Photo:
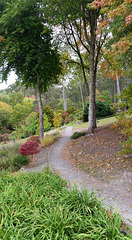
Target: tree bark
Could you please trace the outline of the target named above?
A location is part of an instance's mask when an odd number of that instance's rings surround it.
[[[94,129],[96,126],[96,109],[95,105],[96,87],[96,79],[97,63],[95,65],[95,43],[96,35],[95,35],[97,23],[97,19],[94,14],[94,12],[91,12],[90,21],[90,33],[91,37],[90,44],[90,74],[89,91],[89,121],[88,130],[88,134],[93,135],[94,133]]]
[[[96,119],[95,110],[95,82],[94,67],[94,46],[91,46],[90,57],[90,76],[89,91],[89,119],[88,132],[89,134],[93,134],[94,132],[94,130],[93,130],[95,126]]]
[[[63,81],[63,97],[64,107],[64,111],[68,110],[67,109],[67,98],[66,89]]]
[[[43,117],[43,109],[41,96],[40,89],[40,81],[38,73],[37,74],[37,96],[39,108],[39,116],[40,130],[39,128],[40,132],[40,140],[41,142],[44,136],[44,132]]]
[[[120,93],[120,88],[119,81],[118,74],[116,74],[116,78],[117,88],[117,95],[119,96],[121,92]],[[119,97],[118,102],[121,102],[121,98],[120,99]]]
[[[81,96],[82,104],[83,110],[84,112],[84,100],[83,96],[82,87],[81,80],[79,84],[79,85]]]

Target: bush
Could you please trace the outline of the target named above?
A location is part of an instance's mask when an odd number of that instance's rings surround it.
[[[0,170],[8,170],[12,171],[12,172],[20,169],[21,167],[29,162],[29,157],[27,156],[23,156],[18,153],[19,147],[21,145],[14,144],[16,145],[5,147],[7,148],[3,147],[2,146],[0,153]]]
[[[6,129],[10,128],[11,124],[10,121],[10,117],[11,115],[9,111],[3,108],[0,108],[0,132],[3,133],[7,130]]]
[[[100,118],[112,115],[113,113],[112,109],[111,111],[110,105],[103,101],[104,102],[97,100],[96,101],[96,117],[99,118]],[[89,104],[88,102],[84,110],[83,115],[83,122],[87,122],[88,120],[88,114]]]
[[[76,107],[72,106],[73,107],[69,107],[67,110],[68,115],[72,114],[76,114],[77,112],[77,111]]]
[[[61,117],[61,113],[56,113],[54,118],[53,123],[54,127],[57,128],[61,126],[62,118]]]
[[[116,115],[118,122],[114,124],[113,123],[113,128],[117,128],[120,129],[121,133],[124,135],[125,139],[124,144],[123,142],[122,147],[123,147],[121,153],[124,154],[132,154],[132,86],[130,85],[129,84],[128,88],[123,90],[121,96],[121,98],[122,102],[118,104],[118,110],[119,108],[121,112]]]
[[[30,113],[29,115],[25,120],[25,124],[21,126],[22,132],[27,138],[28,136],[36,134],[37,129],[39,120],[38,117],[38,113],[34,112]]]
[[[35,136],[30,136],[28,139],[28,141],[37,142],[39,145],[41,143],[38,135],[33,135]]]
[[[44,106],[43,108],[43,112],[47,115],[49,123],[50,123],[52,127],[53,125],[54,113],[53,109],[49,106]]]
[[[6,134],[0,134],[0,141],[4,141],[4,142],[9,140],[9,134],[5,133]]]
[[[39,152],[38,145],[38,143],[36,142],[31,141],[27,140],[24,144],[21,145],[19,149],[19,153],[24,156],[31,155],[35,154]]]
[[[83,136],[84,136],[88,133],[86,132],[75,132],[71,137],[71,139],[75,139],[80,137]]]

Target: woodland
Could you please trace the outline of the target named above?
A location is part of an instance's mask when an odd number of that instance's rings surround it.
[[[57,0],[0,0],[0,83],[8,81],[9,73],[14,72],[17,76],[16,82],[4,90],[0,90],[0,175],[1,189],[5,194],[0,196],[1,202],[7,201],[0,208],[0,238],[5,239],[112,239],[131,239],[130,230],[123,224],[119,215],[105,209],[93,194],[84,191],[81,195],[77,189],[65,191],[66,183],[58,175],[54,174],[48,169],[44,173],[25,174],[18,171],[23,166],[32,162],[35,154],[39,153],[43,149],[47,149],[61,137],[61,131],[68,126],[73,126],[72,142],[64,148],[64,155],[74,164],[79,164],[83,170],[87,167],[87,173],[95,177],[96,166],[109,165],[113,171],[113,176],[120,169],[130,171],[132,151],[132,50],[132,0],[73,0],[69,1]],[[104,164],[100,157],[96,157],[96,147],[94,151],[93,137],[98,143],[103,141],[100,136],[106,132],[106,143],[110,141],[109,146],[114,149],[113,161],[108,156]],[[89,140],[90,148],[95,154],[94,160],[87,162],[88,150],[87,144]],[[128,156],[128,160],[122,163],[117,157],[119,149],[122,156]],[[7,182],[11,182],[7,192],[6,187]],[[114,159],[118,159],[118,165],[114,165]],[[21,194],[18,196],[14,195],[17,190]],[[123,139],[118,148],[119,139]],[[79,156],[81,151],[85,157]],[[26,200],[25,192],[27,192],[28,200]],[[126,233],[122,236],[121,229]],[[32,207],[34,208],[34,221],[33,216]],[[19,182],[23,183],[22,190]],[[44,205],[48,210],[43,211]],[[98,175],[102,174],[99,168]],[[104,222],[100,219],[103,215]],[[54,197],[54,203],[50,200]],[[44,186],[45,192],[41,191]],[[78,221],[75,220],[78,214]],[[38,215],[38,205],[40,210]],[[87,216],[91,216],[89,221]]]

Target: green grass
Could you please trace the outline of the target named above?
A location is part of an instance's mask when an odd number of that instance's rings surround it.
[[[14,143],[14,145],[9,145],[5,147],[1,147],[0,152],[0,170],[7,170],[12,172],[18,170],[24,165],[29,162],[29,157],[27,156],[23,156],[18,153],[19,148],[21,144],[18,144]]]
[[[85,190],[80,193],[75,186],[73,190],[66,187],[66,182],[56,175],[47,170],[46,172],[38,173],[25,173],[25,172],[10,174],[2,172],[0,176],[0,239],[11,240],[18,239],[25,240],[67,240],[78,239],[101,240],[103,239],[108,240],[131,239],[131,235],[124,236],[120,233],[121,219],[118,213],[114,214],[105,209],[100,201],[98,201],[94,193],[89,193]]]
[[[107,118],[98,120],[97,126],[103,126],[108,124],[113,123],[117,121],[116,117],[111,117]],[[82,128],[83,129],[88,128],[88,122],[84,122],[86,123],[82,123],[75,125],[72,126],[74,130],[75,129],[81,129]]]

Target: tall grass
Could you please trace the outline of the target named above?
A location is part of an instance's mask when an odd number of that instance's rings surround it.
[[[44,138],[43,138],[41,143],[41,147],[45,147],[51,145],[52,144],[61,137],[61,134],[58,132],[54,132],[54,133],[44,136]]]
[[[68,240],[87,239],[99,240],[103,239],[108,240],[131,239],[130,235],[124,237],[120,232],[120,228],[121,220],[119,215],[110,213],[102,207],[102,203],[98,201],[94,193],[88,193],[85,189],[81,194],[75,186],[73,190],[65,188],[67,183],[58,176],[53,174],[48,169],[46,172],[40,173],[32,173],[28,174],[23,172],[12,175],[2,173],[0,177],[0,239],[7,239],[12,240],[16,239],[41,240],[41,239],[48,240]]]
[[[8,170],[8,171],[10,170],[11,172],[15,171],[19,169],[24,165],[29,162],[29,158],[27,155],[26,157],[19,154],[18,152],[20,145],[21,144],[18,144],[14,143],[14,145],[10,145],[5,147],[1,147],[0,152],[0,170],[5,169],[3,170]]]

